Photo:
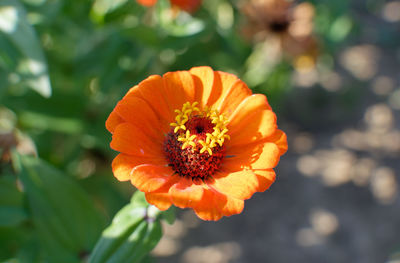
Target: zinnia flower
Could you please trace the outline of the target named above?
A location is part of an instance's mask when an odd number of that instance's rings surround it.
[[[155,75],[151,76],[132,88],[116,106],[106,122],[106,127],[112,134],[111,148],[121,153],[113,160],[112,166],[115,177],[121,181],[130,181],[136,188],[145,193],[147,201],[161,210],[167,210],[172,204],[181,208],[192,208],[199,217],[205,220],[217,220],[224,216],[241,213],[244,206],[244,200],[248,199],[256,192],[264,192],[275,181],[275,173],[273,169],[287,149],[286,134],[277,128],[276,116],[269,105],[265,96],[258,94],[253,95],[247,85],[234,75],[214,70],[208,67],[196,67],[188,71],[169,72],[161,76]]]
[[[295,5],[291,1],[283,0],[246,0],[242,7],[242,12],[247,16],[248,24],[244,29],[246,35],[252,36],[257,41],[268,41],[272,42],[277,39],[283,52],[294,58],[294,63],[297,68],[309,68],[314,67],[316,58],[318,54],[318,45],[315,37],[313,34],[313,28],[314,8],[312,4],[305,2]]]
[[[170,0],[171,5],[177,7],[190,13],[192,13],[196,11],[199,7],[201,3],[201,0]],[[157,0],[138,0],[136,1],[140,4],[148,7],[153,6],[157,3]]]

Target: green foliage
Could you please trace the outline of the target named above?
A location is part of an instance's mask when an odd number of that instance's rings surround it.
[[[90,258],[88,263],[117,262],[124,262],[131,263],[140,262],[147,253],[152,250],[161,238],[160,211],[154,207],[148,205],[144,197],[144,193],[136,192],[132,198],[131,203],[126,206],[117,213],[113,220],[111,225],[105,229]]]
[[[24,6],[17,0],[2,0],[0,4],[0,69],[4,69],[9,72],[9,79],[21,79],[21,84],[33,89],[45,97],[51,96],[51,89],[50,82],[47,70],[47,66],[40,43],[38,41],[34,30],[28,21],[26,12]]]
[[[18,225],[27,219],[27,213],[25,210],[23,200],[23,193],[19,190],[18,190],[14,180],[11,174],[4,174],[0,179],[0,227],[9,227]]]
[[[29,210],[38,235],[44,245],[49,258],[52,262],[79,262],[80,255],[89,253],[101,232],[103,225],[102,218],[94,207],[92,202],[87,195],[77,184],[57,170],[37,158],[25,157],[21,157],[21,170],[18,176],[22,183],[29,202]]]

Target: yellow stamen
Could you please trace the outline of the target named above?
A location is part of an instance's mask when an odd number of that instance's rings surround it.
[[[204,153],[206,151],[210,154],[208,155],[212,155],[212,149],[209,144],[208,144],[202,140],[200,140],[199,143],[203,146],[201,150],[200,149],[200,153]]]
[[[190,146],[194,147],[192,148],[194,149],[196,145],[194,141],[194,140],[196,137],[196,135],[190,135],[190,131],[187,130],[185,135],[184,137],[182,136],[178,137],[178,141],[179,141],[183,142],[182,149],[184,149]]]
[[[215,125],[213,128],[214,132],[206,134],[206,140],[199,140],[198,142],[201,146],[200,153],[204,153],[206,150],[211,156],[213,153],[212,149],[218,145],[222,147],[222,146],[225,141],[230,139],[230,135],[227,135],[228,130],[226,127],[228,120],[225,116],[217,111],[212,109],[207,106],[206,105],[202,111],[198,106],[198,102],[191,103],[186,101],[183,105],[181,110],[174,110],[177,115],[175,118],[176,122],[169,125],[174,127],[174,133],[179,133],[180,130],[186,131],[185,133],[181,132],[178,136],[178,141],[183,142],[182,149],[185,149],[192,145],[192,151],[196,150],[196,144],[195,140],[197,137],[196,135],[192,135],[185,125],[191,117],[195,115],[207,118]]]

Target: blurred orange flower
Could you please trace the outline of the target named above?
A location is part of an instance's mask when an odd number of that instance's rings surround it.
[[[106,127],[113,134],[110,147],[121,153],[113,160],[112,166],[115,177],[121,181],[130,181],[136,188],[145,193],[147,201],[162,210],[168,209],[172,204],[181,208],[192,208],[202,220],[218,220],[222,217],[240,213],[244,206],[244,200],[248,199],[256,192],[262,192],[269,188],[275,179],[274,167],[278,164],[280,157],[287,149],[286,134],[277,128],[276,117],[264,95],[252,93],[245,83],[232,74],[212,70],[210,67],[196,67],[188,71],[169,72],[161,76],[155,75],[151,76],[132,88],[116,106],[106,121]]]
[[[196,11],[199,7],[201,4],[201,0],[170,0],[171,5],[177,7],[190,13],[192,13]],[[156,4],[158,0],[137,0],[138,3],[142,5],[150,7]]]
[[[294,64],[300,66],[314,66],[316,58],[318,54],[318,45],[315,37],[313,33],[313,28],[314,8],[312,4],[305,2],[295,5],[292,1],[284,0],[246,0],[242,6],[242,12],[246,15],[248,23],[244,29],[244,33],[257,41],[272,40],[278,39],[282,50],[287,54],[295,59]]]

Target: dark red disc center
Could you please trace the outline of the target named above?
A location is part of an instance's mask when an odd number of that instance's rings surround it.
[[[212,148],[212,156],[207,151],[200,153],[202,146],[199,142],[199,140],[206,140],[206,133],[212,133],[214,130],[214,124],[207,118],[199,116],[192,116],[185,124],[186,130],[179,130],[176,134],[172,128],[169,133],[166,135],[164,143],[164,151],[169,164],[176,173],[182,176],[194,179],[199,178],[204,180],[215,173],[220,167],[225,154],[225,146],[219,146],[218,144]],[[190,146],[184,149],[182,149],[183,142],[177,140],[181,136],[186,133],[187,130],[191,135],[197,135],[194,140],[196,147]]]

